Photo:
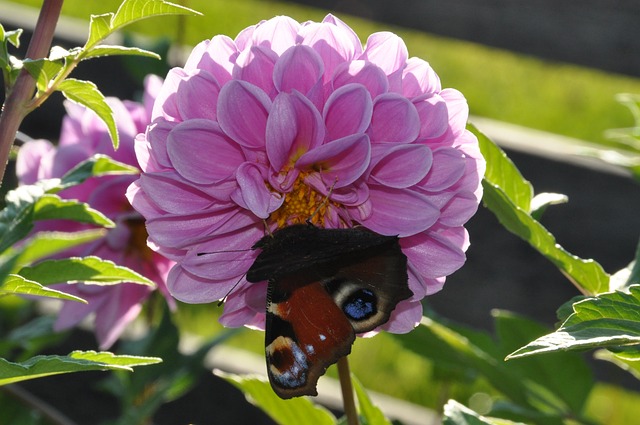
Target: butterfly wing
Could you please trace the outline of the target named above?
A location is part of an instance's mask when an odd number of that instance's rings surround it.
[[[316,386],[319,377],[323,375],[327,367],[336,362],[340,358],[349,354],[355,338],[354,330],[331,296],[320,282],[312,282],[301,286],[297,276],[294,275],[269,283],[266,321],[265,348],[268,377],[274,391],[283,399],[305,395],[317,395]]]

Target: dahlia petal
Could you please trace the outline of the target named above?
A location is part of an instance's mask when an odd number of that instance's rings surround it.
[[[93,207],[112,219],[116,219],[122,212],[127,210],[129,206],[127,201],[122,195],[126,189],[136,178],[136,176],[126,175],[120,176],[110,176],[103,178],[100,184],[87,195],[87,202]]]
[[[419,58],[413,57],[407,60],[406,66],[403,70],[403,77],[402,81],[403,89],[402,94],[409,98],[428,94],[437,93],[442,90],[439,78],[429,63]]]
[[[151,291],[150,289],[136,284],[124,283],[113,288],[109,288],[109,302],[105,302],[96,310],[95,321],[95,330],[96,336],[99,342],[99,348],[103,350],[107,349],[112,346],[125,329],[139,314],[142,308],[141,303],[147,298]]]
[[[403,251],[409,260],[421,276],[425,278],[436,278],[449,275],[460,268],[463,264],[466,258],[463,250],[454,240],[434,232],[421,232],[410,237],[401,239],[400,242]]]
[[[466,165],[463,153],[456,149],[452,148],[440,148],[433,151],[433,164],[426,177],[419,185],[422,188],[431,192],[437,192],[445,190],[455,184],[464,174]]]
[[[183,177],[192,182],[202,184],[209,184],[216,183],[228,178],[244,160],[244,155],[240,146],[228,139],[215,122],[202,119],[193,119],[179,124],[170,131],[167,141],[167,149],[169,157],[176,171]]]
[[[246,81],[260,88],[266,93],[270,95],[276,93],[276,88],[273,81],[274,66],[279,57],[267,47],[259,46],[254,46],[241,52],[236,61],[232,74],[234,79]]]
[[[51,288],[63,291],[67,293],[81,297],[88,301],[87,304],[75,302],[64,302],[58,314],[56,321],[53,326],[53,330],[57,332],[68,329],[76,325],[92,313],[105,301],[104,297],[84,293],[80,290],[81,284],[70,285],[68,284],[61,284],[59,285],[51,285]]]
[[[42,139],[40,140],[33,140],[26,143],[20,148],[20,153],[16,160],[16,174],[19,180],[23,184],[33,184],[40,178],[44,177],[39,176],[40,165],[42,157],[55,152],[55,148],[51,142]]]
[[[190,72],[197,69],[204,69],[214,76],[216,80],[221,86],[231,79],[231,74],[235,60],[238,54],[238,50],[233,40],[224,35],[217,35],[210,40],[203,41],[196,46],[188,58],[184,67],[185,71]]]
[[[378,329],[398,334],[408,333],[418,326],[422,318],[423,308],[420,301],[414,301],[406,300],[400,302],[392,312],[389,321]]]
[[[223,326],[230,327],[236,327],[250,325],[259,329],[264,329],[264,315],[266,300],[267,282],[254,283],[250,284],[245,280],[241,282],[241,288],[235,290],[227,297],[224,307],[224,311],[219,320]]]
[[[170,214],[187,214],[196,213],[207,209],[212,205],[215,200],[192,185],[190,185],[178,176],[172,173],[145,173],[140,176],[139,185],[144,192],[153,202],[158,208]]]
[[[387,77],[379,67],[373,63],[360,60],[340,64],[337,68],[333,76],[332,83],[334,90],[347,84],[354,83],[360,84],[366,87],[369,92],[372,99],[388,91],[389,84]]]
[[[222,87],[218,101],[218,122],[225,133],[242,146],[253,148],[264,146],[267,120],[271,106],[271,101],[267,94],[256,86],[243,81],[233,80]]]
[[[376,98],[374,102],[370,128],[368,132],[371,138],[372,142],[386,142],[409,143],[415,140],[420,131],[420,118],[414,105],[407,99],[395,93],[387,93]]]
[[[268,218],[270,213],[274,211],[281,206],[285,198],[278,193],[274,193],[266,186],[263,172],[256,164],[244,163],[237,170],[236,175],[244,206],[259,218],[264,219]]]
[[[295,90],[307,95],[321,80],[324,70],[324,65],[322,60],[318,54],[310,47],[302,45],[296,45],[287,49],[277,61],[273,70],[273,82],[279,92],[291,92]]]
[[[150,197],[140,188],[140,178],[132,183],[127,189],[126,194],[127,199],[134,209],[147,219],[158,216],[164,213],[152,202]]]
[[[478,201],[472,192],[461,192],[452,198],[441,210],[441,215],[439,221],[440,224],[451,227],[462,226],[474,215],[478,207]]]
[[[362,221],[363,225],[377,233],[385,235],[397,235],[402,238],[421,232],[427,229],[437,221],[439,214],[439,209],[432,204],[427,197],[409,190],[395,189],[377,185],[369,185],[369,194],[372,205],[371,215],[367,219]]]
[[[384,147],[383,151],[376,155],[375,152],[380,150],[381,143],[374,146],[374,152],[370,174],[370,178],[379,184],[389,187],[398,188],[406,188],[414,185],[421,181],[427,174],[432,164],[432,154],[430,149],[423,145],[391,144],[391,147]]]
[[[260,23],[256,26],[252,34],[252,44],[258,46],[265,46],[269,48],[279,55],[280,55],[291,46],[296,44],[296,40],[297,34],[300,28],[300,24],[292,18],[285,16],[278,16]]]
[[[340,188],[350,185],[358,179],[366,170],[369,164],[371,151],[371,147],[367,136],[362,134],[355,134],[319,146],[302,155],[295,165],[298,170],[309,169],[320,170],[320,173],[324,179],[331,187]]]
[[[223,298],[235,284],[234,280],[213,281],[209,279],[200,278],[188,272],[180,265],[175,265],[169,273],[167,280],[167,287],[171,295],[180,301],[188,303],[207,303],[219,300]]]
[[[151,121],[153,122],[160,118],[170,121],[180,120],[180,115],[176,98],[178,89],[184,78],[188,75],[182,68],[173,68],[168,72],[163,85],[159,92],[153,107],[152,110]]]
[[[301,155],[320,144],[324,138],[324,126],[319,113],[312,103],[297,91],[291,94],[281,92],[274,100],[266,127],[266,151],[272,169],[277,172],[281,171],[287,164],[293,164]]]
[[[216,117],[217,101],[220,88],[213,75],[205,71],[196,71],[196,73],[187,77],[181,82],[176,96],[176,100],[179,113],[183,120],[196,119],[201,118],[215,121]]]
[[[399,36],[390,32],[378,32],[370,35],[366,43],[366,46],[362,54],[362,58],[375,64],[383,70],[388,76],[404,67],[408,57],[408,51],[404,42]]]
[[[428,95],[428,97],[419,97],[413,100],[414,105],[420,118],[421,126],[418,139],[434,139],[443,135],[447,130],[449,125],[448,118],[448,111],[446,102],[437,94],[435,95]]]
[[[467,102],[463,95],[458,90],[452,89],[445,89],[440,92],[440,96],[444,99],[447,104],[449,120],[449,123],[454,136],[457,137],[465,131],[469,114],[469,110]]]
[[[157,164],[164,169],[173,168],[167,152],[167,141],[169,133],[176,125],[176,123],[164,120],[159,120],[151,124],[150,124],[144,136],[148,143],[150,151],[150,157],[153,158],[153,164]],[[157,171],[153,169],[143,169],[143,171]]]
[[[329,81],[337,66],[345,62],[350,61],[360,54],[362,50],[360,42],[350,28],[343,26],[339,26],[332,22],[327,21],[320,23],[308,23],[301,28],[298,35],[301,39],[301,45],[310,46],[319,56],[324,66],[324,77],[323,81]]]
[[[331,14],[327,14],[321,23],[328,23],[337,27],[341,29],[345,36],[350,40],[349,43],[353,46],[354,52],[353,58],[359,56],[362,52],[362,44],[358,36],[355,31],[344,22],[337,17]]]
[[[264,236],[264,227],[261,223],[250,227],[218,236],[210,241],[198,245],[190,249],[180,265],[188,272],[199,277],[220,281],[236,279],[243,276],[255,260],[257,253],[251,248],[255,242]]]
[[[371,121],[373,110],[373,105],[370,94],[365,87],[359,84],[348,84],[335,90],[327,100],[323,112],[324,121],[326,126],[328,140],[335,140],[358,133],[363,133],[367,128]]]

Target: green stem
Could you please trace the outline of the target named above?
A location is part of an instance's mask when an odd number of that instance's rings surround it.
[[[344,409],[348,425],[359,425],[359,420],[355,404],[354,392],[352,385],[347,355],[339,359],[337,363],[339,379],[341,385]]]
[[[8,95],[0,115],[0,185],[3,179],[10,151],[16,134],[23,119],[30,111],[27,106],[34,94],[36,82],[24,68],[19,75],[13,88]],[[51,47],[55,29],[64,0],[44,0],[26,55],[29,59],[39,59],[47,56]]]

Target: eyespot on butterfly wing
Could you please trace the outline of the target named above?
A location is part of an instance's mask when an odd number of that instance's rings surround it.
[[[248,282],[268,281],[265,342],[265,350],[268,376],[273,389],[282,399],[305,395],[317,395],[316,383],[329,366],[350,352],[357,333],[367,332],[387,322],[397,303],[413,295],[408,286],[407,258],[402,252],[397,237],[380,235],[361,227],[345,229],[326,229],[307,224],[287,226],[261,239],[251,248],[262,250],[247,273]]]

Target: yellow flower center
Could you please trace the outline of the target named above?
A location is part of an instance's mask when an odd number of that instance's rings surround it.
[[[308,221],[320,227],[325,227],[325,217],[328,211],[329,206],[340,207],[338,203],[332,201],[325,195],[321,194],[303,182],[309,172],[301,172],[293,185],[292,189],[289,193],[285,194],[285,198],[282,206],[271,214],[270,220],[277,224],[277,228],[281,228],[290,225],[303,223]]]

